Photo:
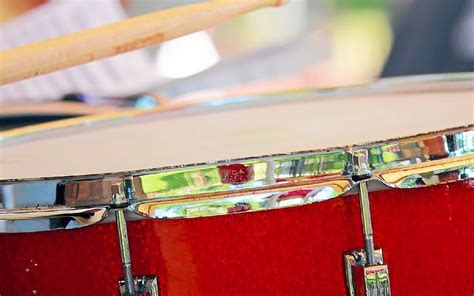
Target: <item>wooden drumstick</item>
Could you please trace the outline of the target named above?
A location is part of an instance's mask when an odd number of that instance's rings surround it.
[[[282,5],[286,0],[217,0],[164,10],[128,19],[120,22],[78,32],[0,52],[0,85],[6,84],[86,63],[134,50],[149,47],[165,41],[208,28],[236,16],[264,7]]]

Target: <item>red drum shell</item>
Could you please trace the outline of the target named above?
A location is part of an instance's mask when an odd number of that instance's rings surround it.
[[[134,275],[158,275],[160,284],[160,295],[344,295],[345,289],[342,253],[363,246],[357,196],[353,195],[311,205],[263,212],[183,220],[143,220],[128,223]],[[370,193],[375,244],[383,248],[385,262],[389,265],[392,295],[474,295],[474,257],[471,252],[474,248],[474,183],[472,179],[462,182],[419,189],[389,190]],[[0,295],[118,295],[117,279],[122,276],[115,224],[101,224],[82,229],[24,234],[0,234],[0,252],[3,256],[0,265]]]

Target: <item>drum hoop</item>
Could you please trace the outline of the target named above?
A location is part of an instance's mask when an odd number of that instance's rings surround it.
[[[3,191],[20,192],[25,189],[36,192],[44,192],[42,200],[50,201],[39,205],[35,199],[29,200],[29,204],[0,209],[0,220],[20,220],[47,219],[51,223],[23,228],[13,226],[3,232],[39,231],[87,226],[103,220],[112,209],[124,209],[147,218],[188,218],[250,212],[304,205],[336,198],[348,192],[362,181],[373,180],[393,188],[415,188],[442,184],[474,178],[474,124],[468,126],[384,141],[322,150],[273,155],[175,167],[96,175],[0,181]],[[23,198],[20,193],[12,196],[13,201]],[[365,159],[365,164],[361,166],[360,159]]]

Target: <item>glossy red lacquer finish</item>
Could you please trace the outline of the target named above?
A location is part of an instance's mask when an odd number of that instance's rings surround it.
[[[342,255],[347,250],[362,247],[358,202],[356,196],[347,196],[321,203],[286,209],[225,216],[182,220],[147,220],[128,223],[134,274],[150,274],[159,276],[162,295],[341,295],[345,294]],[[473,295],[474,291],[474,181],[411,190],[388,190],[371,193],[372,214],[376,245],[382,246],[390,271],[393,295]],[[82,229],[41,233],[0,235],[0,295],[117,295],[117,280],[121,275],[115,224],[102,224]]]

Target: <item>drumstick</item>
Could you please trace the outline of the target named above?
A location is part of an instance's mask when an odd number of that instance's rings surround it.
[[[208,28],[231,18],[263,7],[276,6],[283,4],[286,0],[217,0],[169,9],[127,19],[123,21],[58,37],[32,44],[0,52],[0,85],[6,84],[90,62],[123,53],[152,46],[165,41]]]

